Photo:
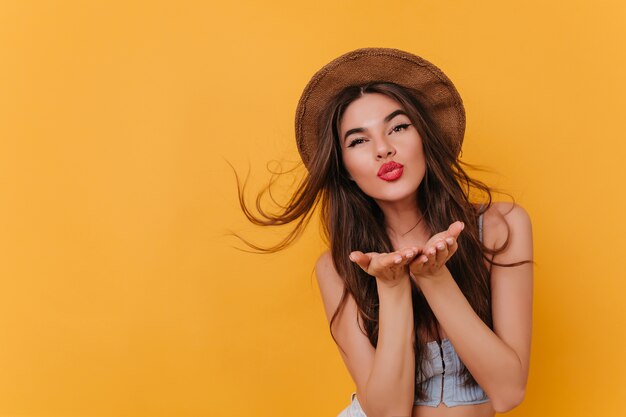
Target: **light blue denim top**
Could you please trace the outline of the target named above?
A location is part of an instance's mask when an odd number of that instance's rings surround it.
[[[427,399],[419,402],[415,396],[414,405],[423,405],[436,407],[443,401],[446,406],[450,407],[455,406],[488,402],[489,398],[477,383],[467,388],[463,386],[462,363],[449,339],[445,338],[440,343],[436,340],[427,343],[428,349],[426,353],[428,356],[425,365],[425,375],[423,379],[415,382],[428,381],[424,386]],[[478,217],[479,237],[482,243],[482,215]]]

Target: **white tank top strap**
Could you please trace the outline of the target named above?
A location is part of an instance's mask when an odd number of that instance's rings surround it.
[[[482,212],[479,216],[478,221],[478,225],[479,239],[482,243],[483,239],[483,214]],[[483,209],[484,205],[485,204],[481,204],[479,211]]]

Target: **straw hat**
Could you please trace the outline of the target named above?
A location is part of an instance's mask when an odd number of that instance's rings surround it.
[[[391,48],[361,48],[344,54],[331,61],[315,73],[306,86],[297,105],[295,123],[297,146],[304,163],[308,169],[311,157],[316,151],[319,138],[319,119],[324,106],[346,86],[361,85],[374,81],[392,82],[419,92],[419,100],[438,129],[451,144],[457,155],[460,151],[465,131],[465,111],[460,95],[451,81],[441,70],[425,59],[405,51]]]

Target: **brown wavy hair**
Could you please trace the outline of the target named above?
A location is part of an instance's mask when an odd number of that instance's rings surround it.
[[[432,234],[447,229],[451,223],[461,219],[465,224],[464,232],[459,235],[457,252],[446,263],[451,274],[477,315],[492,329],[490,278],[491,266],[516,266],[533,261],[529,260],[508,264],[500,264],[492,260],[495,255],[505,250],[509,243],[509,236],[501,247],[493,249],[487,247],[479,240],[478,217],[492,205],[492,192],[496,190],[469,176],[462,166],[484,171],[479,167],[460,161],[450,142],[429,118],[422,105],[419,92],[389,82],[375,82],[364,85],[347,87],[327,103],[319,121],[321,129],[317,151],[311,157],[308,171],[279,213],[269,213],[261,207],[262,197],[267,190],[273,201],[277,203],[270,191],[276,177],[257,195],[256,206],[259,216],[255,216],[244,202],[245,182],[241,188],[235,171],[240,206],[249,221],[260,226],[277,226],[297,222],[293,230],[279,243],[268,248],[258,246],[233,233],[250,247],[262,253],[274,253],[292,244],[303,232],[316,208],[321,203],[321,224],[326,242],[329,246],[334,265],[344,284],[344,290],[339,304],[330,321],[330,335],[343,352],[332,331],[333,322],[346,303],[348,294],[354,298],[358,309],[357,323],[375,349],[377,345],[379,301],[376,282],[357,265],[348,259],[348,254],[353,251],[388,253],[395,251],[384,227],[384,214],[374,200],[363,192],[349,177],[342,161],[339,135],[341,118],[349,104],[365,94],[377,93],[386,95],[399,103],[421,136],[426,160],[426,174],[416,193],[417,203],[423,215],[423,221]],[[423,366],[427,352],[426,341],[421,339],[421,333],[440,338],[436,319],[425,298],[411,279],[414,321],[416,338],[414,345],[416,372],[415,399],[425,400],[425,387],[420,382],[424,375]],[[477,383],[467,368],[463,366],[464,385]],[[476,192],[481,196],[481,209],[470,201],[470,195]],[[364,325],[359,325],[359,317]],[[287,172],[273,173],[281,175]]]

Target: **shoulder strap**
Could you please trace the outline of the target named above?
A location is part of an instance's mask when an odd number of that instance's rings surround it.
[[[481,213],[478,218],[478,225],[479,239],[482,243],[483,239],[483,232],[483,213]],[[485,206],[482,203],[479,210],[483,210],[481,209]]]

